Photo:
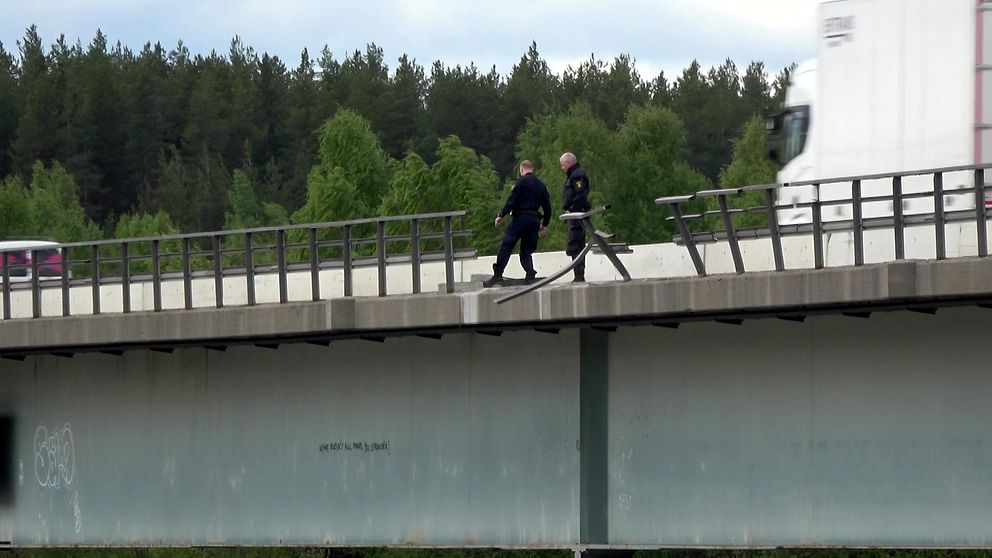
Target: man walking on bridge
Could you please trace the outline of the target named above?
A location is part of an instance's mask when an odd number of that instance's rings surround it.
[[[491,278],[483,282],[484,287],[492,287],[503,283],[503,273],[515,245],[520,240],[519,260],[525,272],[525,283],[532,283],[537,276],[533,264],[532,253],[536,250],[539,236],[545,234],[550,221],[551,209],[550,197],[546,187],[534,174],[534,165],[530,160],[524,160],[519,167],[520,178],[516,181],[504,206],[498,213],[495,219],[495,227],[500,228],[504,216],[512,214],[513,220],[504,234],[493,269],[494,273]]]
[[[562,154],[559,161],[561,169],[565,172],[567,178],[563,187],[562,208],[565,212],[585,212],[590,210],[591,206],[588,199],[589,191],[589,180],[585,172],[578,163],[577,158],[572,152]],[[573,220],[568,223],[566,252],[574,261],[585,247],[585,232],[580,221]],[[585,263],[584,258],[575,265],[573,282],[584,282]]]

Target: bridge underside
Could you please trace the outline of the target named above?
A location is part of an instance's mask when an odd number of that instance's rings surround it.
[[[992,311],[976,307],[944,308],[935,314],[901,311],[874,313],[867,319],[837,315],[811,316],[803,322],[761,318],[736,325],[706,321],[682,323],[681,327],[623,326],[613,332],[574,328],[558,332],[508,331],[499,336],[463,331],[432,339],[407,335],[377,343],[359,339],[332,341],[329,345],[231,346],[225,351],[181,347],[170,353],[135,348],[117,356],[90,351],[69,359],[44,354],[0,363],[0,538],[14,546],[95,545],[364,545],[578,547],[865,545],[963,547],[992,545],[992,377],[987,350]]]

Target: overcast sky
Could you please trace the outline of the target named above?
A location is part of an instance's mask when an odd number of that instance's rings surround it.
[[[35,23],[47,47],[61,35],[88,45],[99,27],[112,43],[119,42],[137,51],[147,42],[159,42],[171,50],[180,38],[193,54],[227,53],[233,36],[240,36],[245,45],[281,58],[288,67],[297,66],[302,48],[308,48],[313,59],[326,44],[338,60],[372,42],[383,48],[388,65],[393,68],[398,57],[405,53],[427,69],[437,59],[450,66],[472,63],[486,71],[495,65],[500,74],[507,75],[534,40],[542,56],[556,73],[593,55],[608,62],[623,52],[632,56],[643,79],[652,80],[662,69],[671,82],[695,58],[707,69],[730,57],[742,72],[751,60],[762,61],[772,78],[783,66],[815,56],[815,0],[320,0],[152,0],[0,0],[0,40],[7,51],[15,52],[26,28]]]

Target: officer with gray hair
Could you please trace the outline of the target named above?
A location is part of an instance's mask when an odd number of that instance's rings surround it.
[[[565,212],[587,212],[591,207],[588,197],[590,186],[588,177],[579,164],[576,156],[570,152],[565,152],[559,159],[560,167],[567,177],[563,187],[562,208]],[[586,245],[585,232],[579,220],[573,220],[568,223],[566,252],[574,261]],[[574,275],[573,282],[585,282],[585,264],[583,259],[574,268]]]

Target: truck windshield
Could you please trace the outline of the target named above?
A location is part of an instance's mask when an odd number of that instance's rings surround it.
[[[791,108],[783,114],[781,134],[781,148],[779,152],[779,163],[783,166],[802,153],[805,145],[809,123],[809,106],[798,106]]]

